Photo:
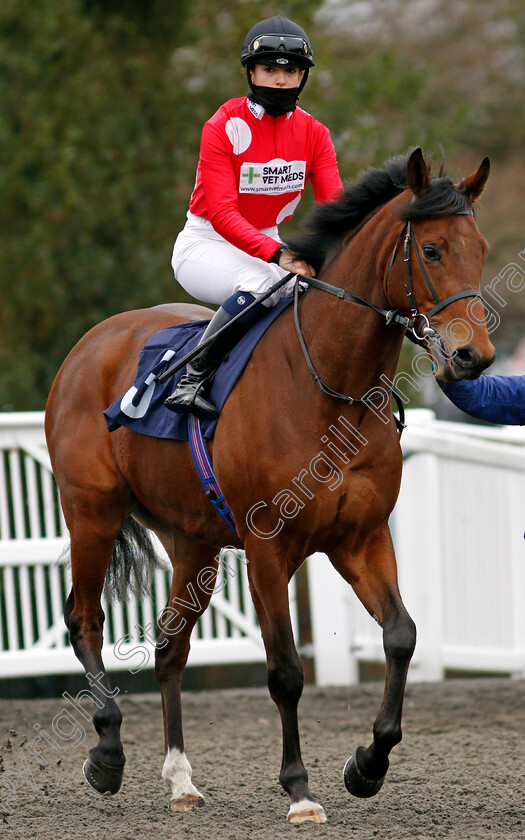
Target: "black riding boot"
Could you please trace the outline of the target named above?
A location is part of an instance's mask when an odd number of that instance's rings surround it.
[[[192,413],[201,418],[213,419],[219,416],[219,410],[207,399],[203,396],[203,392],[212,379],[217,369],[225,357],[233,348],[237,342],[247,330],[250,324],[243,324],[241,319],[208,345],[192,360],[187,364],[185,373],[180,380],[173,394],[165,400],[165,406],[176,412],[185,414]],[[221,306],[212,318],[200,340],[199,344],[213,335],[232,320],[232,316]]]

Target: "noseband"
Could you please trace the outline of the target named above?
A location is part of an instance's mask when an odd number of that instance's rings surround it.
[[[408,220],[398,236],[388,266],[386,280],[387,287],[398,250],[399,244],[404,233],[403,255],[407,276],[407,283],[405,287],[410,307],[410,317],[404,316],[396,309],[385,310],[341,288],[318,279],[299,275],[294,292],[294,317],[298,338],[309,369],[316,383],[322,392],[333,398],[341,400],[348,404],[366,404],[394,395],[400,417],[395,419],[400,436],[404,425],[404,411],[403,404],[393,388],[373,388],[376,394],[368,398],[356,398],[341,394],[327,385],[317,373],[311,360],[301,328],[298,309],[299,293],[299,280],[305,282],[309,285],[343,300],[347,300],[372,309],[385,318],[386,325],[397,324],[412,332],[412,341],[422,341],[437,335],[429,320],[434,315],[453,302],[466,297],[477,297],[483,300],[480,290],[474,289],[463,290],[448,296],[442,300],[437,293],[424,266],[410,220]],[[412,245],[421,274],[435,302],[435,306],[426,313],[420,313],[414,295],[411,257]],[[450,215],[474,215],[471,209],[458,210]],[[419,333],[418,325],[420,321],[424,322]]]

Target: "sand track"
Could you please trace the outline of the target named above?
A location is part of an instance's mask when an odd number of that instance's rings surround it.
[[[348,795],[341,780],[344,761],[359,743],[369,743],[373,720],[380,703],[382,685],[373,683],[348,690],[306,688],[300,707],[303,756],[309,772],[311,790],[324,807],[329,821],[324,825],[287,826],[288,799],[277,783],[281,751],[280,726],[277,711],[264,690],[185,693],[183,701],[186,746],[196,784],[206,797],[206,806],[186,815],[168,812],[168,793],[160,777],[163,755],[161,711],[158,695],[126,695],[119,699],[124,716],[123,733],[127,762],[122,790],[113,798],[103,798],[90,791],[81,774],[82,762],[96,739],[90,723],[63,699],[34,701],[0,700],[0,756],[5,772],[0,774],[0,793],[13,812],[0,821],[5,837],[59,840],[174,840],[181,837],[197,840],[275,840],[308,831],[308,837],[398,840],[436,838],[471,840],[525,838],[525,681],[485,680],[453,680],[437,685],[410,685],[406,692],[403,741],[392,753],[391,767],[382,791],[373,800],[355,800]],[[43,765],[26,753],[26,775],[12,770],[22,767],[18,754],[35,736],[34,723],[52,733],[51,722],[65,708],[79,724],[74,739],[59,742],[60,753],[43,740],[39,747],[47,765]],[[63,733],[74,732],[74,724],[64,714],[60,720]]]

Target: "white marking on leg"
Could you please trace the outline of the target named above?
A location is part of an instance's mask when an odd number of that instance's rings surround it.
[[[172,790],[172,800],[176,800],[182,797],[195,797],[204,798],[191,781],[192,769],[185,753],[175,748],[169,748],[166,754],[161,776]]]
[[[287,817],[287,821],[291,823],[300,823],[310,821],[317,823],[324,823],[327,819],[323,808],[320,804],[305,798],[299,801],[291,803]]]

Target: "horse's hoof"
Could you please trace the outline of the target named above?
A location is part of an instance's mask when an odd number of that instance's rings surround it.
[[[343,772],[343,777],[346,788],[352,795],[362,798],[368,798],[377,794],[381,788],[383,784],[385,776],[378,780],[371,780],[366,778],[360,771],[354,754],[346,762]]]
[[[316,823],[322,823],[326,822],[326,816],[323,807],[319,804],[309,800],[304,799],[297,802],[293,802],[290,807],[287,817],[287,822],[297,824],[309,821]]]
[[[172,799],[169,804],[169,808],[171,812],[184,812],[192,810],[198,807],[204,806],[204,800],[202,796],[186,795],[176,799]]]
[[[94,790],[103,795],[112,795],[117,793],[121,787],[123,775],[123,767],[113,767],[96,760],[89,756],[84,763],[83,768],[83,773],[85,778],[88,783]]]

